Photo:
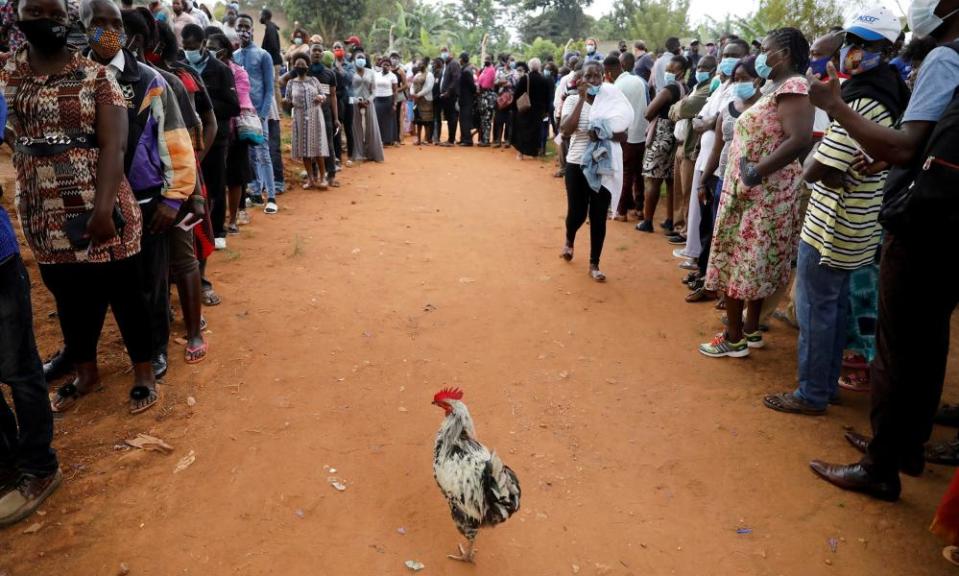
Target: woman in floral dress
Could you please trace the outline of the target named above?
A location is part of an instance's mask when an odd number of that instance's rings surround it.
[[[315,188],[327,189],[324,158],[330,156],[326,133],[325,122],[322,111],[322,102],[325,97],[321,93],[320,83],[317,79],[308,75],[310,63],[307,56],[299,54],[294,57],[293,69],[295,76],[287,85],[287,100],[293,105],[292,155],[293,159],[302,159],[308,182],[303,189]]]
[[[714,232],[705,285],[708,290],[724,291],[726,297],[727,331],[699,347],[700,352],[711,357],[748,357],[749,349],[763,347],[763,340],[758,325],[762,301],[788,280],[792,262],[796,258],[801,221],[799,207],[799,187],[802,171],[798,157],[811,143],[814,110],[809,101],[807,80],[802,74],[809,64],[809,44],[798,29],[782,28],[769,33],[755,62],[757,73],[767,80],[760,100],[741,115],[735,126]]]

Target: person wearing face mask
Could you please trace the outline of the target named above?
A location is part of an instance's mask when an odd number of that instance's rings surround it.
[[[210,53],[207,47],[204,32],[199,27],[189,26],[184,29],[181,42],[187,63],[199,74],[207,90],[212,103],[218,127],[216,139],[203,158],[202,164],[203,178],[209,195],[213,229],[216,248],[220,250],[225,249],[227,244],[225,223],[226,215],[226,179],[227,167],[226,160],[228,152],[231,120],[240,114],[240,107],[235,84],[235,80],[230,68]]]
[[[451,147],[455,144],[458,119],[459,114],[457,108],[457,104],[459,96],[461,68],[459,63],[451,59],[448,47],[442,47],[439,58],[444,62],[444,68],[439,82],[440,98],[440,110],[447,123],[447,140],[438,144],[444,147]]]
[[[460,71],[460,84],[458,92],[457,102],[459,117],[460,138],[458,146],[472,147],[473,118],[474,106],[477,93],[477,88],[475,80],[475,69],[470,62],[468,52],[462,52],[459,57]]]
[[[808,67],[808,43],[800,31],[794,28],[782,28],[770,32],[762,43],[763,52],[754,60],[757,73],[766,80],[761,98],[738,118],[714,228],[705,283],[705,289],[725,293],[727,330],[699,347],[700,353],[709,357],[744,357],[764,344],[759,322],[763,300],[788,282],[797,248],[800,223],[799,188],[802,171],[799,157],[811,144],[813,109],[807,96],[808,82],[802,74]]]
[[[175,95],[184,124],[191,136],[198,172],[207,153],[213,149],[218,129],[212,103],[199,74],[188,65],[177,63],[169,66],[163,56],[165,46],[170,46],[173,50],[166,50],[167,57],[175,61],[177,56],[176,40],[172,30],[167,24],[155,21],[146,7],[122,11],[124,29],[129,39],[128,47],[143,62],[149,62],[161,75]],[[170,275],[176,283],[186,331],[185,361],[192,364],[202,361],[206,357],[207,346],[202,333],[202,294],[203,272],[207,259],[215,249],[212,222],[209,213],[206,188],[199,179],[192,195],[181,209],[178,219],[186,218],[188,214],[200,219],[200,223],[190,231],[174,225],[169,229]]]
[[[700,216],[697,202],[689,202],[693,184],[694,167],[701,134],[693,129],[691,120],[700,114],[710,94],[710,86],[717,67],[716,59],[708,55],[700,59],[693,76],[696,82],[692,91],[670,109],[670,117],[677,125],[682,138],[677,147],[676,162],[674,166],[674,188],[675,196],[667,198],[667,216],[673,224],[669,240],[671,244],[683,246],[686,242],[687,229],[698,230]],[[680,266],[685,269],[695,270],[695,259],[692,257]],[[698,244],[698,238],[693,239]]]
[[[522,78],[517,82],[513,102],[514,110],[512,132],[512,145],[517,151],[517,159],[522,160],[526,157],[535,157],[542,154],[541,146],[543,121],[548,111],[552,93],[552,84],[541,75],[541,61],[535,58],[530,60],[529,66],[521,61],[517,66],[517,70],[522,74]],[[527,110],[522,110],[516,105],[524,94],[528,95],[530,106]]]
[[[817,460],[810,463],[816,473],[834,485],[885,500],[897,500],[901,491],[899,472],[920,475],[929,456],[938,461],[939,453],[924,453],[942,391],[949,344],[949,324],[959,296],[953,284],[938,285],[936,271],[952,267],[951,241],[959,215],[954,198],[955,175],[943,161],[954,164],[956,94],[959,78],[959,0],[914,0],[909,9],[909,26],[915,37],[931,36],[941,44],[924,59],[908,105],[897,128],[881,126],[856,112],[843,98],[843,90],[832,68],[827,82],[811,81],[810,94],[813,103],[827,111],[871,159],[891,164],[879,218],[885,230],[880,267],[876,355],[871,371],[873,438],[847,438],[866,455],[858,462],[842,466]],[[922,338],[908,338],[905,334],[922,334]]]
[[[649,83],[651,91],[655,91],[657,93],[666,85],[665,78],[666,69],[673,57],[681,55],[681,45],[678,37],[668,37],[665,42],[665,51],[654,63]]]
[[[274,75],[274,67],[272,58],[268,53],[255,45],[253,41],[253,18],[242,13],[237,20],[237,30],[242,46],[234,52],[234,61],[246,70],[250,83],[250,97],[261,123],[265,142],[254,144],[251,151],[255,176],[248,189],[250,197],[261,198],[264,191],[267,196],[264,212],[269,215],[276,214],[279,210],[276,200],[277,189],[269,146],[270,130],[269,118],[275,104]]]
[[[153,364],[157,379],[166,373],[169,336],[169,231],[183,203],[193,195],[197,180],[196,164],[192,143],[173,91],[159,73],[137,60],[132,53],[123,48],[127,43],[121,12],[111,0],[85,0],[80,6],[80,17],[88,34],[91,58],[105,65],[116,73],[118,82],[125,93],[131,95],[128,125],[128,145],[125,157],[125,172],[142,211],[144,225],[141,258],[142,274],[148,285],[144,294],[150,308],[153,339]],[[151,404],[148,397],[138,398],[144,405]]]
[[[151,364],[152,346],[150,314],[143,296],[143,282],[139,267],[143,217],[124,174],[124,151],[127,140],[127,101],[113,74],[105,67],[67,48],[68,17],[65,3],[57,0],[24,0],[18,3],[19,26],[27,42],[0,71],[0,82],[10,105],[7,127],[16,140],[13,157],[18,183],[17,209],[26,240],[39,264],[41,276],[57,303],[58,317],[64,338],[63,375],[76,370],[76,378],[58,389],[51,401],[53,410],[67,410],[86,394],[101,387],[97,363],[97,345],[107,308],[112,307],[134,368],[130,410],[142,409],[151,395],[155,401],[155,380]],[[41,474],[36,471],[13,491],[0,498],[0,518],[9,521],[39,502],[58,480],[53,469]],[[99,38],[94,44],[104,53],[120,51],[122,24],[115,26],[111,19],[109,36],[90,29]],[[49,145],[47,136],[70,135],[68,143]],[[52,179],[38,177],[44,173],[55,175]]]
[[[684,93],[682,79],[685,75],[688,62],[683,56],[673,55],[664,74],[663,86],[646,108],[645,119],[653,125],[647,132],[652,137],[647,139],[643,162],[644,191],[645,195],[643,220],[636,225],[636,230],[647,233],[654,232],[653,218],[660,198],[662,186],[665,182],[668,196],[672,196],[673,190],[674,159],[677,144],[674,132],[674,123],[669,117],[669,108],[681,99]],[[671,213],[662,225],[665,229],[672,229]]]
[[[320,81],[315,77],[310,75],[310,59],[303,55],[294,56],[291,78],[287,84],[285,100],[293,108],[292,154],[293,159],[302,161],[307,177],[307,183],[303,185],[304,189],[318,188],[324,190],[328,188],[325,178],[325,158],[330,155],[322,106],[327,97],[322,94]]]
[[[765,397],[766,407],[783,412],[817,415],[825,413],[828,403],[837,397],[846,332],[850,279],[854,270],[873,265],[881,234],[878,218],[886,172],[871,173],[854,167],[858,145],[839,124],[833,122],[816,149],[805,161],[803,178],[812,185],[812,194],[802,228],[796,275],[795,303],[799,328],[799,385],[797,390]],[[901,29],[898,18],[887,8],[879,7],[855,15],[845,29],[845,41],[840,53],[840,67],[849,77],[842,89],[844,101],[860,115],[881,126],[892,127],[910,99],[908,88],[889,61]]]
[[[606,75],[624,95],[634,110],[633,121],[628,130],[626,141],[621,143],[623,159],[623,182],[618,204],[615,208],[614,220],[626,222],[629,211],[634,209],[639,213],[642,209],[644,198],[642,171],[642,160],[645,148],[645,135],[648,123],[645,117],[648,92],[646,83],[639,77],[625,71],[633,69],[634,62],[632,53],[625,52],[618,57],[610,54],[603,63]]]
[[[568,263],[573,259],[576,234],[588,217],[590,221],[590,239],[589,274],[596,282],[604,282],[606,278],[599,265],[604,243],[609,209],[622,185],[622,153],[618,150],[621,142],[626,142],[629,127],[633,120],[633,108],[621,91],[612,84],[603,83],[603,67],[596,62],[586,62],[577,83],[577,93],[566,98],[563,105],[561,128],[563,135],[570,138],[565,179],[568,204],[565,231],[565,244],[560,257]],[[601,154],[608,163],[601,178],[597,175],[594,151],[607,153]]]
[[[398,140],[396,117],[395,98],[398,87],[398,79],[392,71],[392,67],[389,59],[383,58],[379,62],[380,72],[374,71],[373,103],[376,113],[380,135],[383,146],[399,145]]]
[[[357,50],[354,54],[354,62],[356,69],[352,82],[353,118],[354,147],[352,155],[352,161],[371,161],[380,162],[384,161],[383,144],[381,138],[376,108],[373,104],[374,84],[375,73],[368,62],[366,54],[361,50]]]
[[[597,47],[597,41],[592,38],[588,38],[585,42],[585,48],[586,52],[585,61],[593,61],[602,63],[605,57],[602,53],[598,52]]]
[[[496,110],[497,97],[496,84],[496,69],[493,64],[493,56],[488,54],[484,56],[483,67],[476,79],[476,86],[479,91],[477,102],[479,110],[479,147],[490,147],[490,136],[493,126],[493,121]]]
[[[705,168],[710,155],[708,151],[713,148],[720,133],[715,130],[720,115],[736,97],[732,89],[734,84],[733,73],[741,59],[748,54],[749,48],[746,42],[734,37],[725,42],[714,79],[719,79],[720,84],[710,95],[701,111],[691,122],[693,132],[700,134],[700,153],[696,159],[693,169],[690,211],[687,217],[691,223],[695,219],[692,213],[694,203],[699,216],[699,226],[692,225],[687,227],[687,239],[685,247],[674,250],[673,255],[678,258],[696,258],[698,269],[690,272],[684,280],[694,293],[704,294],[702,290],[706,269],[708,250],[712,232],[712,214],[715,210],[711,193],[722,174],[714,165],[714,170],[707,172]],[[697,296],[691,296],[691,302],[701,301]],[[709,192],[704,195],[700,194],[702,187]],[[702,195],[705,202],[696,202]]]
[[[342,143],[345,138],[346,146],[346,159],[342,161],[346,167],[352,166],[352,156],[354,143],[353,126],[353,107],[350,102],[352,95],[352,81],[355,70],[353,63],[347,60],[347,54],[342,42],[336,41],[333,45],[333,69],[336,75],[337,83],[337,91],[338,117],[340,121],[340,131],[335,137],[337,141],[338,157],[342,156]]]
[[[706,289],[704,284],[710,253],[713,228],[727,167],[730,148],[734,135],[736,122],[743,113],[759,100],[761,94],[759,88],[763,80],[755,70],[755,56],[745,56],[748,50],[744,45],[741,52],[743,57],[737,60],[729,76],[729,99],[724,99],[722,107],[716,117],[709,148],[705,146],[705,133],[701,143],[702,148],[701,155],[707,156],[702,173],[712,175],[698,184],[696,191],[701,209],[701,218],[699,232],[701,239],[701,252],[698,257],[698,271],[687,278],[690,291],[685,300],[690,303],[712,300],[717,297],[716,292]],[[727,50],[734,44],[727,44]]]

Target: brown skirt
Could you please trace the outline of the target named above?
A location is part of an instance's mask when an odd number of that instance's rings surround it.
[[[416,122],[424,125],[433,123],[434,117],[434,113],[433,102],[420,99],[416,104],[414,108],[414,119]]]

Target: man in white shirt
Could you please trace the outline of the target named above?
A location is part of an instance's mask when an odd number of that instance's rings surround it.
[[[183,0],[183,4],[184,12],[193,18],[204,30],[210,26],[210,21],[205,12],[199,9],[194,9],[194,4],[193,0]]]
[[[678,37],[669,37],[665,43],[666,51],[658,58],[654,64],[650,82],[654,91],[661,89],[666,85],[665,78],[665,72],[666,68],[673,56],[680,54],[681,45]]]
[[[644,199],[644,188],[642,172],[642,165],[645,148],[645,134],[648,124],[645,115],[647,104],[648,87],[640,77],[628,73],[635,66],[635,59],[632,53],[626,52],[619,56],[613,55],[607,56],[604,61],[604,69],[608,78],[612,80],[614,85],[622,91],[633,108],[634,119],[627,132],[627,141],[621,144],[623,155],[623,179],[622,192],[615,210],[614,220],[626,222],[629,210],[642,210]]]

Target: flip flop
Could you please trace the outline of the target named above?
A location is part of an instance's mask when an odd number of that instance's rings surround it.
[[[204,341],[201,345],[194,347],[188,346],[186,347],[184,356],[186,364],[197,364],[205,360],[208,349],[208,344]]]
[[[75,379],[57,389],[54,394],[50,394],[50,399],[51,411],[56,414],[62,414],[68,411],[77,404],[79,400],[91,393],[101,390],[102,386],[100,382],[94,385],[93,389],[81,395]]]
[[[206,306],[215,306],[220,304],[221,300],[214,290],[210,289],[204,291],[202,297],[202,303]]]
[[[766,395],[763,402],[766,407],[776,411],[787,413],[815,416],[824,415],[827,411],[824,409],[818,409],[800,400],[791,392],[785,392],[777,394]]]
[[[854,392],[869,392],[871,388],[868,374],[860,373],[852,373],[848,375],[840,377],[838,383],[839,387],[846,390]]]
[[[955,546],[947,546],[943,548],[942,553],[943,557],[950,563],[956,566],[959,566],[959,560],[956,559],[959,558],[959,547]]]
[[[136,415],[144,412],[155,406],[159,401],[159,392],[155,389],[152,390],[145,386],[139,385],[133,387],[130,392],[130,415]],[[137,408],[134,407],[136,403],[141,401],[146,401],[146,403]]]

